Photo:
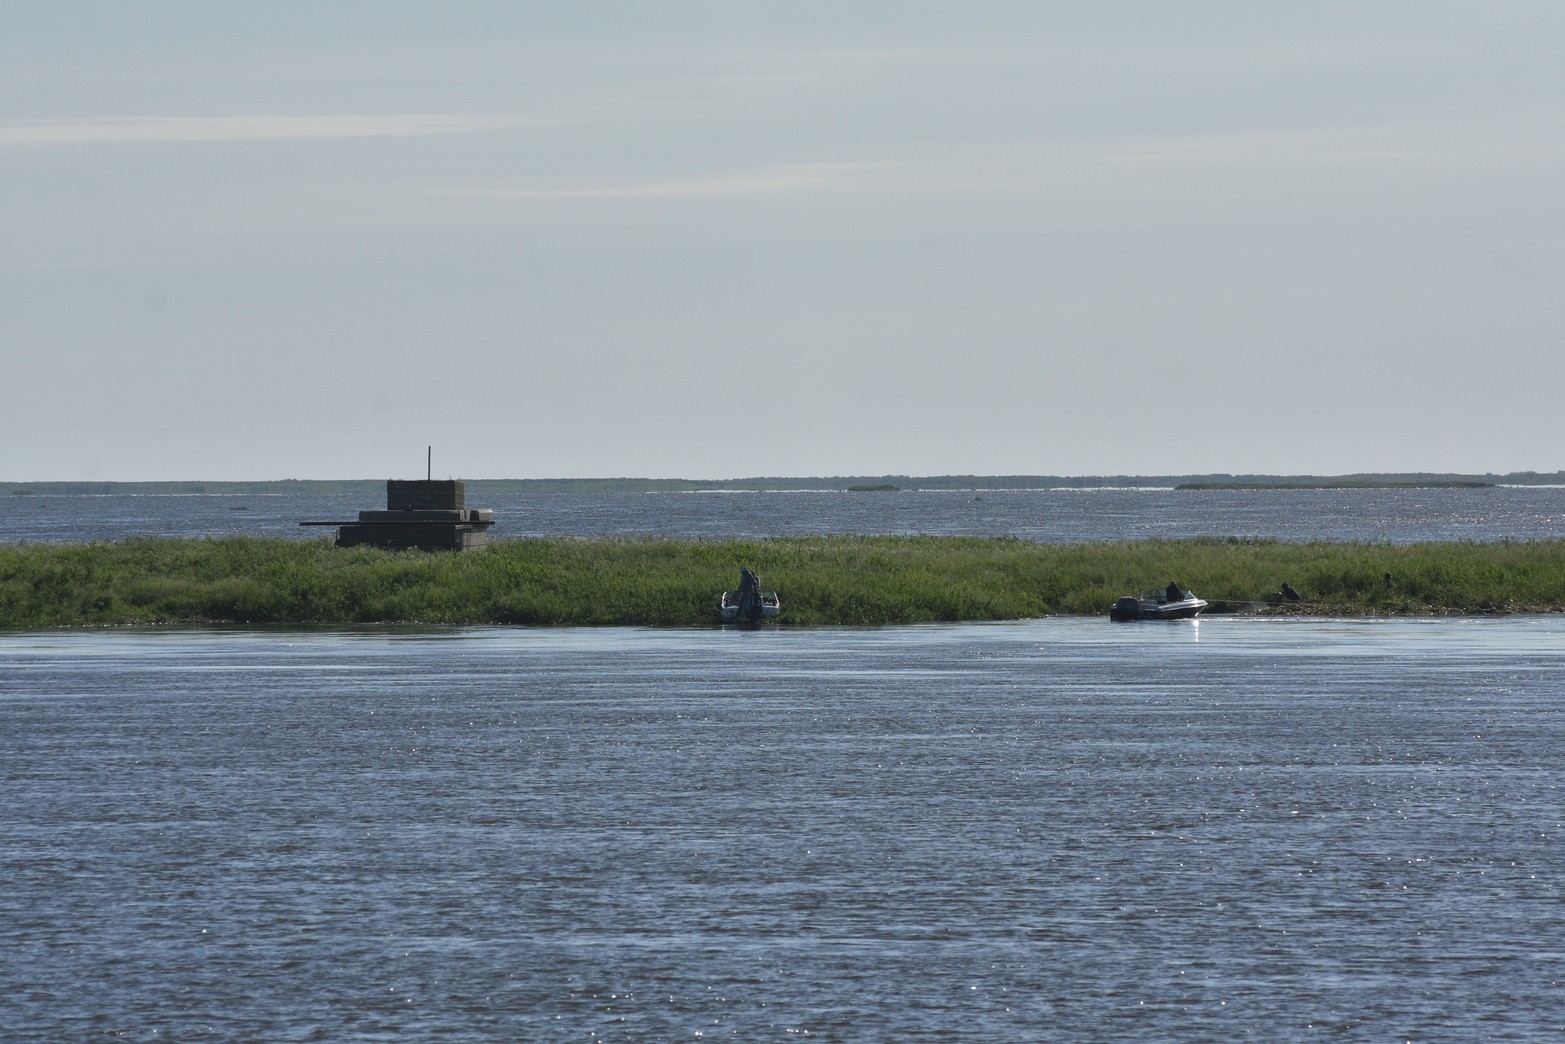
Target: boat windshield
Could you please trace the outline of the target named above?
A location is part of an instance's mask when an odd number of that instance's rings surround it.
[[[1179,587],[1176,597],[1172,584],[1167,587],[1160,587],[1143,590],[1139,596],[1141,600],[1162,603],[1192,599],[1196,597],[1193,591],[1187,588]]]

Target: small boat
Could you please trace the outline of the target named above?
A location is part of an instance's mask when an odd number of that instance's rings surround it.
[[[1150,619],[1189,619],[1195,617],[1208,606],[1207,602],[1172,581],[1166,588],[1153,591],[1144,591],[1138,596],[1127,596],[1119,598],[1111,608],[1109,616],[1112,621],[1130,621]]]
[[[723,592],[720,601],[720,612],[723,623],[738,623],[752,626],[776,616],[780,610],[780,603],[776,591],[761,590],[758,575],[748,568],[741,568],[740,588]]]

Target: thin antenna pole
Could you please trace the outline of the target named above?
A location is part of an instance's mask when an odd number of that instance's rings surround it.
[[[427,450],[426,477],[427,482],[428,481],[432,480],[432,445],[428,445]]]

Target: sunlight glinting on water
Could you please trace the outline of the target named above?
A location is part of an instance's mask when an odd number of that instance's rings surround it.
[[[1195,624],[1059,619],[981,625],[794,631],[525,630],[143,631],[0,635],[0,752],[8,798],[0,824],[0,862],[12,883],[0,900],[5,1037],[41,1041],[105,1032],[268,1039],[387,1035],[676,1037],[802,1035],[888,1039],[953,1032],[1010,1039],[1084,1035],[1103,1040],[1301,1036],[1322,1029],[1381,1037],[1539,1036],[1559,1029],[1563,795],[1556,753],[1565,737],[1565,626],[1551,618],[1380,621],[1215,618]]]

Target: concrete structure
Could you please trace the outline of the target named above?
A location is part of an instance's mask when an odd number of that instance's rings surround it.
[[[386,511],[360,511],[357,522],[304,522],[300,525],[333,525],[339,527],[336,545],[342,547],[366,545],[389,549],[474,550],[487,547],[489,527],[493,524],[493,511],[465,508],[465,488],[463,480],[388,480]]]

